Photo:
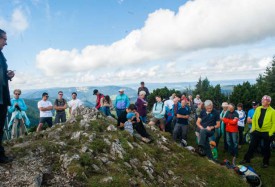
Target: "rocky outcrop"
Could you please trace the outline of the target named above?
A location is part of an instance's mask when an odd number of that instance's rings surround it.
[[[172,141],[169,134],[162,133],[153,127],[147,129],[153,138],[153,143],[146,144],[128,134],[127,132],[119,130],[115,127],[115,121],[111,118],[107,118],[95,109],[81,107],[77,109],[72,117],[65,124],[59,124],[54,127],[38,133],[31,133],[23,138],[5,142],[5,146],[8,154],[15,157],[14,161],[7,165],[0,165],[0,186],[16,187],[21,186],[31,186],[35,187],[44,186],[63,186],[67,187],[74,186],[109,186],[113,184],[119,186],[209,186],[209,181],[198,171],[196,171],[196,161],[200,166],[207,167],[215,175],[220,167],[201,158],[180,147]],[[231,179],[237,180],[232,174]]]

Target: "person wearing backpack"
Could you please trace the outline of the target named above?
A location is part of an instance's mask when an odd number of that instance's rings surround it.
[[[56,111],[55,119],[54,124],[61,123],[62,123],[66,122],[66,114],[65,110],[67,107],[67,102],[63,97],[63,92],[61,91],[58,92],[58,97],[55,101],[54,104],[54,108]]]
[[[156,96],[155,99],[156,99],[156,103],[153,105],[153,109],[152,114],[153,112],[153,118],[150,120],[149,125],[154,125],[159,123],[159,127],[161,131],[165,131],[165,121],[166,123],[165,116],[165,112],[166,112],[164,104],[162,101],[162,100],[161,96]]]

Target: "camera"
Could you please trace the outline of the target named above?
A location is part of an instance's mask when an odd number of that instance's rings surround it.
[[[21,108],[17,105],[14,107],[21,112]]]

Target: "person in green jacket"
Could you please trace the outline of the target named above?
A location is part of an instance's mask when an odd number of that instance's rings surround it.
[[[266,169],[269,165],[269,161],[271,153],[270,152],[270,142],[271,138],[270,138],[275,132],[275,111],[270,105],[271,101],[271,97],[267,95],[264,95],[262,99],[262,106],[258,107],[255,111],[254,115],[252,119],[252,126],[251,131],[252,139],[247,152],[244,157],[244,159],[241,163],[250,163],[250,161],[253,155],[254,151],[258,146],[262,139],[264,141],[263,152],[263,163],[262,167]]]
[[[211,141],[209,142],[213,157],[214,160],[217,160],[218,158],[218,152],[216,146],[216,142],[215,141]]]

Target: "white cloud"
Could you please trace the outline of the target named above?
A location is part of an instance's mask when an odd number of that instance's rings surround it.
[[[110,45],[90,45],[81,50],[73,49],[70,51],[52,48],[41,51],[36,58],[38,68],[42,70],[45,74],[51,76],[60,73],[60,68],[69,73],[82,71],[86,72],[91,69],[96,70],[108,67],[127,67],[132,65],[136,66],[158,60],[166,61],[170,61],[186,54],[191,51],[208,48],[217,48],[257,41],[270,37],[275,36],[275,25],[269,22],[275,17],[274,9],[275,5],[275,0],[241,0],[198,0],[190,1],[180,7],[177,13],[170,10],[166,10],[160,9],[149,15],[143,28],[133,31],[126,37]]]
[[[21,8],[15,8],[13,11],[12,15],[10,20],[5,19],[1,17],[0,18],[0,27],[7,31],[10,34],[15,35],[21,33],[27,29],[29,25],[26,14],[24,12]]]

